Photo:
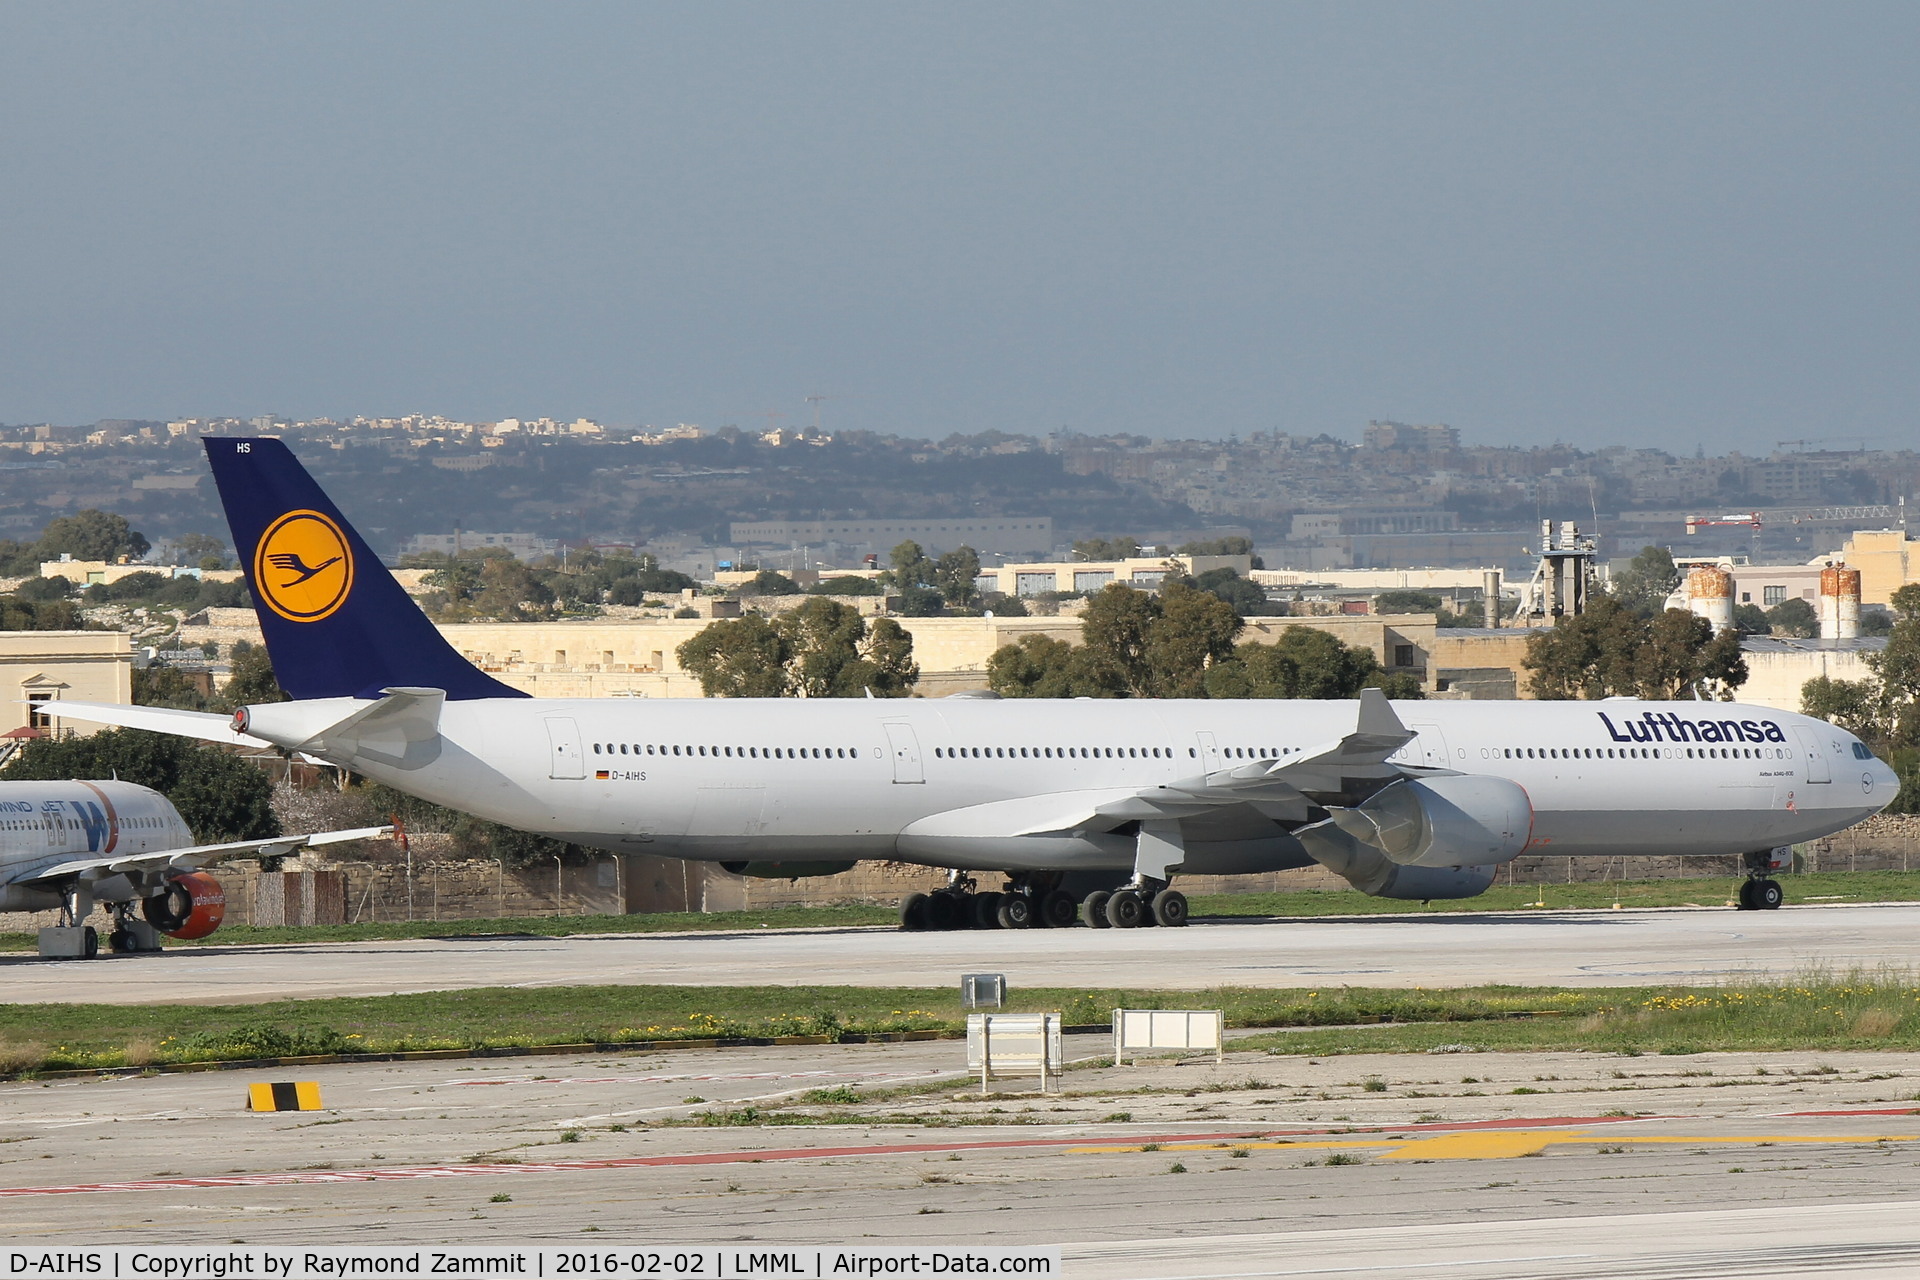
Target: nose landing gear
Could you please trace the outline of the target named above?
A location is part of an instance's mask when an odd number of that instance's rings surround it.
[[[1777,848],[1771,850],[1747,853],[1742,860],[1748,877],[1740,886],[1737,897],[1739,910],[1770,910],[1780,908],[1784,899],[1784,891],[1778,881],[1772,878],[1771,872],[1791,867],[1791,848]]]

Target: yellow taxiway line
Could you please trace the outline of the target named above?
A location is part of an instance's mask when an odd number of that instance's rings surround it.
[[[1643,1145],[1718,1145],[1751,1146],[1799,1144],[1872,1144],[1886,1142],[1920,1142],[1920,1134],[1864,1135],[1776,1135],[1709,1136],[1691,1135],[1632,1135],[1606,1131],[1544,1130],[1477,1130],[1406,1139],[1330,1139],[1109,1145],[1068,1148],[1067,1155],[1088,1155],[1154,1151],[1179,1153],[1238,1150],[1380,1150],[1382,1159],[1409,1160],[1509,1158],[1542,1154],[1549,1146],[1586,1143],[1621,1147]]]

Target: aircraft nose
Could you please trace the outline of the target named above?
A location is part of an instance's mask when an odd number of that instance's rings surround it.
[[[1871,763],[1862,779],[1864,792],[1875,801],[1882,804],[1889,802],[1898,792],[1901,782],[1898,774],[1883,761],[1876,757]]]

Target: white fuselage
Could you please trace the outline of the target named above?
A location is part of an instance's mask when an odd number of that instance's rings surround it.
[[[437,750],[405,769],[358,758],[342,762],[412,794],[516,827],[602,848],[706,860],[892,859],[973,870],[1122,869],[1132,866],[1133,840],[1100,832],[1049,840],[1008,838],[1001,816],[968,827],[963,815],[1067,809],[1071,800],[1178,783],[1261,759],[1304,753],[1353,731],[1356,703],[1270,700],[946,700],[475,700],[445,704]],[[1807,717],[1737,703],[1608,701],[1594,702],[1398,702],[1393,708],[1416,737],[1394,763],[1507,778],[1524,788],[1535,812],[1527,852],[1579,856],[1746,853],[1823,836],[1883,809],[1897,791],[1897,777],[1845,731]],[[1253,872],[1305,865],[1310,859],[1283,827],[1254,813],[1230,811],[1189,824],[1187,872]],[[253,731],[291,746],[305,736],[299,721],[320,725],[366,703],[339,699],[252,707]]]
[[[193,835],[167,798],[148,788],[121,781],[0,781],[0,911],[41,910],[59,906],[61,898],[57,890],[13,882],[30,879],[37,873],[77,859],[146,853],[192,845]],[[101,901],[129,901],[140,896],[139,887],[123,875],[108,874],[95,880],[92,896]]]

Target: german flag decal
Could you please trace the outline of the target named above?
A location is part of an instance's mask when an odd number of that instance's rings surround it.
[[[598,770],[595,774],[596,780],[610,780],[612,774],[607,770]]]

